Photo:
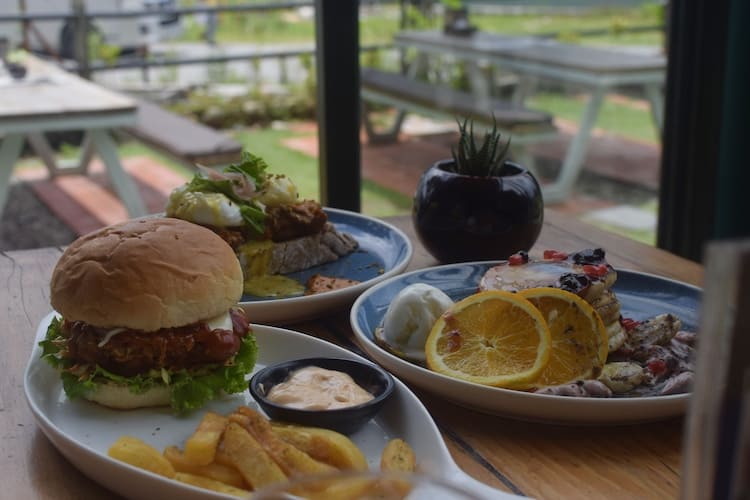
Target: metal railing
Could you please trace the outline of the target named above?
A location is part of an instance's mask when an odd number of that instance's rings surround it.
[[[279,59],[282,66],[287,58],[315,55],[315,47],[283,50],[276,49],[248,52],[242,52],[194,57],[161,57],[148,54],[144,49],[142,57],[119,58],[114,61],[91,61],[87,40],[95,19],[111,19],[138,18],[152,16],[193,15],[197,14],[216,15],[223,12],[245,13],[250,12],[266,12],[316,6],[314,0],[291,0],[269,3],[184,7],[169,9],[148,9],[121,11],[103,10],[88,10],[82,0],[73,0],[71,12],[0,14],[0,23],[21,23],[22,29],[26,29],[35,21],[61,20],[72,24],[74,36],[73,62],[68,68],[89,79],[93,72],[120,69],[147,69],[153,67],[177,66],[195,64],[224,63],[234,61],[253,61],[265,59]],[[391,48],[392,44],[383,43],[359,47],[362,52]],[[58,52],[51,55],[60,59]],[[375,3],[391,3],[380,0]]]

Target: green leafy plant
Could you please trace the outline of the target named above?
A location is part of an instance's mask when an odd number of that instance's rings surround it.
[[[442,2],[446,8],[451,9],[457,10],[463,8],[463,0],[442,0]]]
[[[105,43],[104,35],[97,31],[94,30],[90,31],[87,39],[88,49],[91,59],[104,61],[107,65],[114,65],[117,61],[120,55],[120,49],[118,46]]]
[[[501,136],[493,117],[493,129],[485,131],[484,137],[479,145],[474,134],[474,125],[472,120],[464,118],[463,122],[457,118],[460,135],[457,147],[452,147],[453,171],[458,174],[485,177],[502,176],[510,145],[510,137],[507,141],[501,142]]]

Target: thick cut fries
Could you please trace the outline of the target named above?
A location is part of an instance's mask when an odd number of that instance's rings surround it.
[[[163,453],[135,437],[121,436],[109,449],[110,456],[135,466],[185,483],[226,494],[247,497],[255,490],[296,477],[305,476],[322,476],[340,471],[368,471],[367,460],[361,450],[347,436],[331,430],[270,421],[267,417],[252,408],[242,406],[227,417],[209,411],[185,442],[184,452],[176,446],[167,446]],[[364,498],[404,498],[411,489],[409,481],[400,477],[379,479],[355,478],[345,480],[323,477],[320,481],[298,487],[300,496],[313,500],[360,500]],[[412,472],[416,470],[416,458],[410,446],[401,439],[393,439],[384,447],[379,465],[382,471]]]
[[[199,487],[239,497],[248,498],[251,492],[249,490],[241,489],[213,479],[199,475],[182,472],[177,472],[175,476],[176,480]]]
[[[282,470],[256,440],[256,439],[237,423],[231,421],[226,430],[223,445],[224,458],[237,468],[245,480],[252,488],[257,489],[276,482],[285,481],[287,477]]]
[[[205,465],[213,462],[217,448],[228,422],[228,418],[213,412],[207,412],[191,437],[186,440],[184,453],[187,460],[198,465]]]
[[[285,442],[305,452],[313,458],[342,470],[367,470],[368,466],[366,458],[359,448],[346,436],[337,432],[327,429],[286,424],[271,422],[273,432]]]
[[[382,453],[380,467],[382,471],[413,472],[416,470],[416,458],[413,449],[404,441],[400,439],[393,439],[386,444]]]
[[[177,472],[182,472],[205,477],[239,488],[245,488],[245,483],[244,478],[236,468],[232,466],[214,462],[204,465],[198,465],[190,462],[180,450],[175,446],[169,446],[164,451],[164,456],[172,465]]]
[[[129,464],[155,473],[170,478],[175,477],[175,471],[172,465],[158,450],[137,438],[129,436],[122,436],[108,449],[108,455],[111,457]]]
[[[230,420],[241,425],[255,438],[287,475],[292,476],[315,474],[322,474],[335,472],[336,468],[314,459],[304,452],[285,442],[275,435],[268,419],[258,412],[247,407],[239,407],[238,412],[229,416]]]

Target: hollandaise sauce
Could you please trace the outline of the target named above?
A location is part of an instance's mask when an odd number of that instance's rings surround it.
[[[238,254],[245,271],[244,293],[258,297],[288,297],[302,295],[305,287],[299,282],[285,276],[269,274],[269,269],[273,245],[272,241],[253,241],[243,244],[239,249]]]
[[[262,275],[260,276],[252,276],[246,279],[244,283],[244,293],[250,295],[261,297],[288,297],[302,295],[304,292],[304,286],[297,281],[282,275]]]

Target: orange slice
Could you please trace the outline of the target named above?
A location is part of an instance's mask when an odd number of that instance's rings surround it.
[[[608,355],[608,333],[598,314],[589,303],[577,295],[560,289],[544,287],[521,290],[518,294],[529,300],[541,312],[549,327],[551,335],[551,350],[549,362],[531,386],[538,387],[563,384],[580,379],[595,378],[599,375]]]
[[[492,290],[474,294],[456,303],[436,321],[426,341],[425,350],[427,365],[431,370],[456,378],[480,384],[499,387],[514,388],[535,380],[548,362],[550,350],[550,332],[541,313],[528,301],[519,295],[503,291]]]

